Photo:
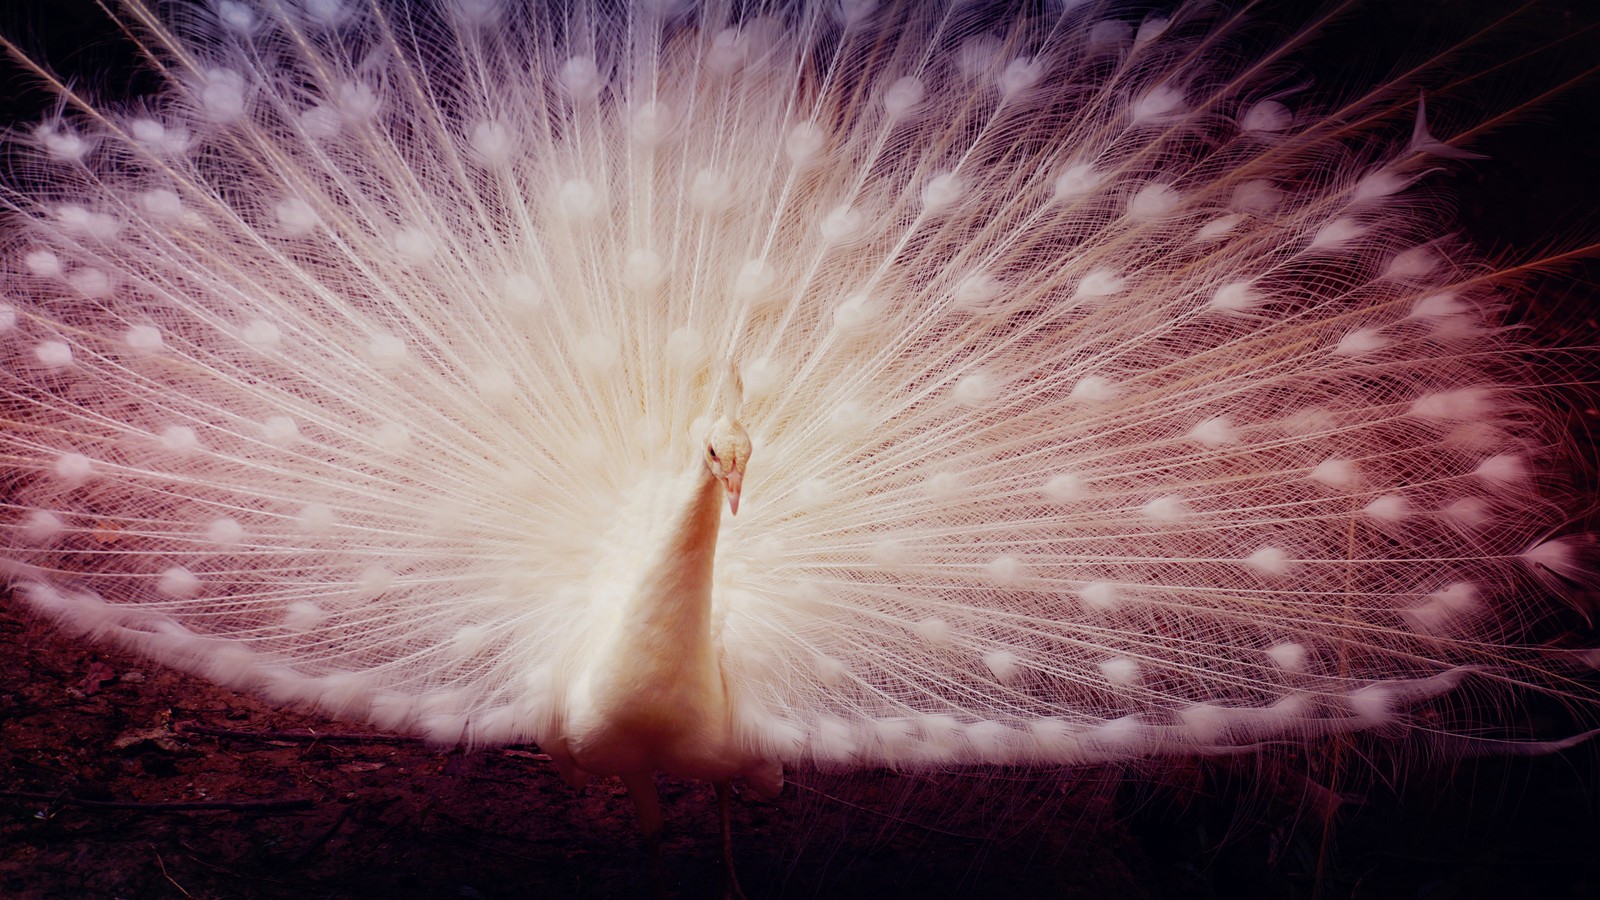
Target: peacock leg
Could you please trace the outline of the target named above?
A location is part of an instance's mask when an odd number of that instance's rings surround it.
[[[724,896],[733,900],[746,900],[737,878],[732,852],[730,808],[729,797],[731,786],[728,781],[718,781],[716,785],[720,818],[722,845],[722,854],[725,872]]]
[[[650,859],[655,897],[666,897],[666,881],[661,850],[661,838],[663,830],[663,820],[658,795],[652,774],[648,772],[627,774],[621,776],[635,807],[641,831],[646,842]]]

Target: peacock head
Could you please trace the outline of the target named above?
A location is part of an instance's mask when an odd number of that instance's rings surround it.
[[[705,439],[705,462],[711,474],[724,485],[731,514],[737,514],[745,469],[752,451],[752,443],[748,434],[738,420],[743,398],[743,382],[737,363],[731,358],[724,360],[724,372],[717,392],[721,402],[721,416],[711,427]]]
[[[731,514],[737,514],[744,473],[753,447],[748,434],[740,423],[726,415],[713,424],[706,438],[705,462],[712,475],[722,482],[725,489]]]

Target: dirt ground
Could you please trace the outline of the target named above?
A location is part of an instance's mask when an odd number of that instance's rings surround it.
[[[26,617],[0,592],[0,898],[593,898],[650,896],[652,872],[621,785],[601,782],[575,794],[531,745],[464,754],[368,733],[366,729],[285,712],[142,660],[75,642]],[[800,771],[777,801],[734,800],[734,854],[749,898],[1317,898],[1600,898],[1600,750],[1442,765],[1422,758],[1396,768],[1353,747],[1323,746],[1273,757],[1174,764],[1158,772],[958,773],[936,780],[880,772],[843,776]],[[1552,234],[1593,234],[1592,187],[1600,162],[1593,107],[1570,103],[1528,116],[1550,121],[1530,142],[1527,121],[1474,145],[1489,156],[1452,178],[1466,232],[1490,249],[1531,245]],[[683,898],[720,897],[722,863],[714,792],[706,785],[662,781],[668,827],[663,856],[668,893]],[[1533,305],[1553,324],[1540,332],[1551,345],[1591,339],[1596,327],[1593,264]],[[48,54],[70,72],[78,47],[109,45],[115,36],[86,37],[100,14],[81,1],[49,3],[53,34],[27,20]],[[0,102],[9,123],[41,102],[24,96],[22,76],[4,69]],[[1573,429],[1590,436],[1598,414],[1578,404]],[[1394,30],[1351,28],[1344,32],[1361,46]],[[1344,64],[1334,43],[1324,70]]]
[[[76,644],[0,602],[0,895],[22,898],[642,897],[652,893],[652,870],[621,786],[603,781],[575,794],[531,745],[464,754],[382,736],[350,739],[368,730],[281,711],[129,656]],[[1341,803],[1329,805],[1330,763],[1297,755],[1170,767],[1158,774],[1104,771],[920,778],[878,772],[844,777],[802,771],[773,803],[735,799],[734,854],[749,897],[1270,898],[1592,898],[1600,894],[1600,818],[1594,750],[1573,755],[1492,761],[1445,771],[1420,766],[1394,792],[1378,777],[1340,787]],[[669,896],[720,897],[722,873],[715,796],[709,786],[662,781],[669,826],[663,854]]]

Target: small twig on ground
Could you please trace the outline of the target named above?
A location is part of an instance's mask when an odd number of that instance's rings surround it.
[[[288,886],[290,882],[271,878],[261,874],[251,874],[247,875],[216,864],[203,858],[203,851],[184,841],[179,840],[178,845],[187,851],[186,857],[192,862],[233,879],[261,883],[284,886]]]
[[[254,801],[159,802],[87,800],[74,797],[66,792],[56,794],[10,791],[0,791],[0,798],[45,802],[57,806],[75,806],[89,809],[132,810],[151,812],[222,811],[271,812],[290,811],[309,808],[315,805],[312,799],[268,800]]]
[[[296,862],[304,862],[319,850],[343,825],[350,817],[355,808],[355,804],[351,803],[344,806],[339,815],[334,822],[295,856]]]
[[[186,897],[191,896],[187,890],[167,873],[161,855],[153,843],[150,846],[155,856],[162,875],[166,880],[179,890]]]
[[[406,744],[420,742],[417,738],[395,735],[305,731],[258,731],[225,729],[193,722],[177,722],[172,727],[176,733],[265,741],[275,741],[321,743],[336,743]]]

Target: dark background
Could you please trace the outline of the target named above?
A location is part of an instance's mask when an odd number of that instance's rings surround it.
[[[596,897],[648,895],[651,875],[622,789],[602,782],[575,796],[530,746],[464,754],[408,742],[304,740],[297,735],[366,731],[273,709],[137,659],[65,640],[0,600],[0,895],[23,897]],[[1269,756],[1032,775],[967,772],[936,781],[877,772],[845,777],[806,772],[777,802],[735,801],[735,854],[750,897],[944,897],[1451,898],[1600,896],[1600,767],[1595,746],[1538,758],[1445,759],[1413,746],[1362,740],[1275,751]],[[1460,229],[1499,261],[1516,263],[1600,237],[1600,78],[1591,77],[1472,143],[1487,159],[1464,162],[1434,181],[1456,196]],[[1534,3],[1442,74],[1497,70],[1462,90],[1428,94],[1434,132],[1447,137],[1600,61],[1599,12],[1584,1]],[[1317,91],[1369,84],[1509,11],[1504,0],[1378,0],[1345,16],[1298,56]],[[148,89],[126,42],[90,0],[57,0],[0,10],[0,30],[100,98]],[[706,785],[662,782],[669,827],[664,857],[670,890],[688,898],[718,895],[720,855],[714,797]],[[1531,277],[1515,308],[1547,346],[1594,345],[1600,272],[1590,260]],[[1560,356],[1580,385],[1561,396],[1584,458],[1576,477],[1594,495],[1594,353]],[[0,67],[0,122],[29,123],[51,102],[10,62]],[[1318,3],[1266,3],[1259,15],[1263,43],[1307,20]],[[200,799],[238,805],[308,800],[305,808],[178,811],[148,805]],[[73,805],[76,801],[146,804],[137,808]],[[187,722],[237,735],[199,734]]]

